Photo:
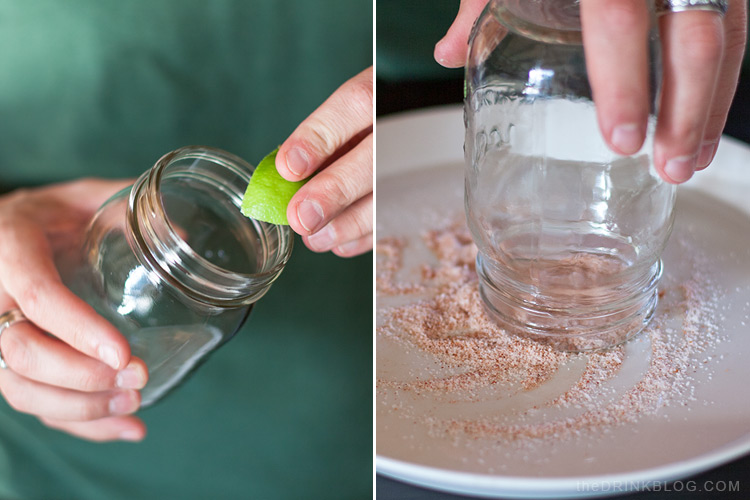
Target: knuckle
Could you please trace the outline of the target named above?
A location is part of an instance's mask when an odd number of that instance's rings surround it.
[[[372,173],[373,161],[373,138],[372,134],[366,135],[357,147],[362,149],[362,155],[368,167],[368,171],[367,174],[371,177]]]
[[[41,311],[43,299],[45,295],[47,287],[45,283],[39,280],[31,279],[23,289],[19,290],[16,296],[17,301],[26,316],[31,317],[37,316]]]
[[[374,87],[370,72],[364,72],[345,83],[331,98],[327,103],[324,112],[315,113],[309,117],[304,132],[305,141],[317,156],[322,157],[330,155],[344,144],[350,135],[349,131],[353,126],[360,127],[362,123],[372,123],[374,95]]]
[[[618,0],[614,1],[610,1],[604,9],[601,9],[602,23],[617,34],[630,34],[643,31],[647,26],[645,15],[643,2],[636,0]]]
[[[87,337],[86,331],[80,323],[76,322],[69,322],[67,326],[67,336],[66,343],[67,343],[80,350],[84,350],[91,346],[92,342]]]
[[[724,33],[719,23],[713,22],[697,22],[687,25],[680,33],[680,43],[684,48],[685,52],[695,64],[701,65],[708,64],[718,64],[722,54],[724,41]]]
[[[329,155],[339,147],[339,132],[333,128],[329,122],[315,117],[311,122],[305,133],[305,141],[317,157],[324,157]]]
[[[367,219],[366,214],[362,214],[354,217],[353,225],[355,229],[354,237],[357,238],[361,237],[367,234],[371,231],[371,226]]]
[[[349,90],[350,94],[350,101],[353,106],[353,111],[356,112],[360,119],[365,121],[372,116],[372,112],[374,96],[373,84],[372,80],[365,78],[360,78],[351,82],[351,86]]]
[[[690,145],[691,148],[696,147],[701,141],[705,127],[704,117],[698,115],[687,115],[678,120],[674,121],[668,136],[671,141],[676,144]]]
[[[7,364],[14,371],[22,375],[28,374],[34,372],[37,367],[33,351],[28,344],[24,341],[22,337],[13,334],[14,330],[10,329],[5,331],[2,337],[2,348],[0,349]]]
[[[45,280],[38,280],[34,279],[26,283],[25,287],[15,294],[17,302],[25,315],[35,322],[40,321],[44,318],[48,318],[49,314],[55,314],[48,301],[48,297],[59,296],[67,291],[61,283]],[[81,322],[83,320],[79,318],[75,320],[70,320],[65,323],[65,327],[61,330],[61,334],[64,330],[64,341],[72,346],[80,348],[86,347],[90,344],[86,336],[86,330]]]
[[[106,405],[103,401],[99,401],[100,397],[96,400],[90,401],[86,401],[80,404],[76,411],[76,413],[71,420],[88,421],[97,419],[107,414],[105,409]]]
[[[74,377],[73,382],[78,390],[87,391],[93,391],[112,387],[114,381],[112,373],[105,373],[104,370],[97,370],[85,369],[87,370],[82,370]],[[113,370],[109,369],[107,370],[110,372]]]
[[[363,199],[359,201],[339,217],[335,218],[331,223],[337,235],[339,235],[338,241],[338,245],[357,242],[364,237],[372,234],[373,223],[372,216],[372,197],[368,199]],[[362,245],[355,245],[358,247]]]
[[[346,213],[346,223],[349,227],[347,233],[350,239],[358,239],[368,234],[372,233],[373,225],[373,210],[372,195],[359,199],[356,204],[351,207],[351,210]]]
[[[693,120],[677,124],[668,136],[670,144],[679,144],[681,148],[687,150],[693,150],[697,149],[701,141],[703,134],[703,127],[697,122]]]
[[[340,172],[336,172],[328,182],[327,191],[329,194],[331,199],[335,201],[336,205],[342,208],[350,204],[358,198],[359,190],[359,184],[357,180]]]

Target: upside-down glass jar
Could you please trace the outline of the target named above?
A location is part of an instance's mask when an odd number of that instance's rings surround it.
[[[232,337],[244,323],[254,303],[264,295],[283,269],[291,254],[293,239],[289,226],[277,226],[249,219],[240,214],[241,200],[253,170],[244,160],[223,151],[204,147],[186,147],[165,155],[130,187],[119,192],[102,205],[90,223],[81,252],[76,256],[67,256],[63,265],[58,264],[64,282],[127,338],[133,354],[143,359],[149,370],[149,382],[141,391],[142,407],[151,405],[180,383],[207,355]]]
[[[658,297],[657,286],[662,272],[661,255],[672,229],[676,188],[660,179],[653,166],[652,153],[656,108],[660,84],[660,53],[655,28],[649,33],[651,110],[646,142],[637,154],[625,157],[613,154],[602,138],[586,70],[577,0],[491,0],[473,29],[466,71],[465,122],[465,205],[468,223],[478,250],[477,265],[482,299],[490,316],[511,332],[545,342],[558,349],[572,351],[596,350],[619,344],[641,331],[654,314]]]

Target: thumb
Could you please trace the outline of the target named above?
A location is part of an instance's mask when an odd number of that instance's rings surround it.
[[[456,68],[464,66],[466,62],[467,52],[467,46],[471,30],[474,23],[481,13],[488,0],[461,0],[459,10],[454,21],[443,38],[435,45],[434,56],[435,60],[441,65],[448,68]]]

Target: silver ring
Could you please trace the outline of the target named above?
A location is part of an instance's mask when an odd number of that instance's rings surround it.
[[[656,0],[656,12],[658,16],[666,13],[681,12],[693,10],[713,11],[723,16],[727,13],[729,0]]]
[[[0,336],[2,335],[3,331],[16,323],[23,321],[28,321],[20,309],[15,308],[7,311],[0,315]],[[6,369],[7,365],[4,359],[0,350],[0,369]]]

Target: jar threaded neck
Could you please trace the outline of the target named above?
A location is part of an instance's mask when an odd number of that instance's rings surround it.
[[[132,248],[142,263],[158,275],[160,279],[195,300],[211,305],[226,307],[240,306],[255,302],[264,294],[283,269],[291,254],[293,239],[291,231],[287,226],[278,226],[244,218],[239,209],[243,194],[254,169],[242,159],[221,150],[197,146],[188,146],[164,155],[152,168],[137,180],[131,191],[127,212],[128,237]],[[253,240],[254,269],[233,270],[211,261],[189,242],[189,230],[179,226],[165,207],[166,197],[186,198],[182,201],[190,204],[190,197],[200,192],[217,200],[216,206],[224,206],[227,221],[219,220],[235,227],[238,239],[247,236]],[[168,185],[173,192],[165,193]]]

